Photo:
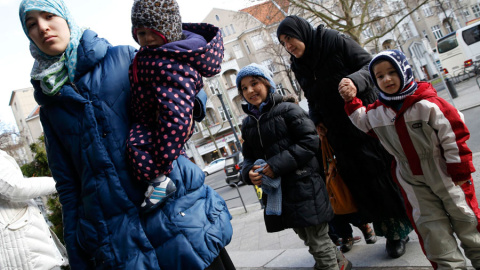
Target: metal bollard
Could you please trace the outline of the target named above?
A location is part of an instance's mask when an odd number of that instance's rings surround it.
[[[449,92],[450,92],[451,97],[453,98],[457,98],[458,96],[458,94],[454,85],[451,79],[450,78],[446,78],[445,81],[447,87]]]

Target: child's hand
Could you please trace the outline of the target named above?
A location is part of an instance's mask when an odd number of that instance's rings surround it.
[[[273,179],[274,178],[275,178],[274,172],[273,171],[269,165],[267,163],[264,167],[263,172],[264,175],[268,176],[268,177]]]
[[[259,173],[254,171],[260,168],[262,167],[258,165],[254,165],[250,171],[249,172],[249,177],[253,184],[259,186],[262,184],[262,175]]]
[[[357,89],[352,80],[347,78],[343,78],[339,84],[338,89],[340,94],[343,99],[347,102],[351,101],[356,95],[357,93]]]

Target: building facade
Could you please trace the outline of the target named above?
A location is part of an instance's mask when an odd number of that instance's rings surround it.
[[[37,142],[38,138],[44,133],[38,115],[39,110],[37,103],[34,98],[34,89],[31,87],[29,88],[20,89],[12,91],[12,93],[9,104],[12,110],[20,135],[20,141],[24,143],[23,150],[24,156],[19,158],[17,161],[21,165],[32,162],[35,156],[30,149],[30,144]]]
[[[225,47],[221,73],[211,78],[204,78],[205,87],[208,97],[206,119],[200,123],[196,123],[195,132],[186,148],[187,155],[201,167],[220,157],[227,156],[240,150],[241,134],[240,130],[242,121],[246,116],[242,109],[243,99],[238,90],[236,83],[236,76],[241,68],[251,63],[262,64],[273,72],[275,81],[277,85],[277,91],[283,95],[290,94],[296,95],[296,91],[293,74],[289,75],[289,56],[279,43],[275,33],[279,24],[288,13],[288,1],[268,1],[257,5],[237,11],[218,9],[214,8],[203,21],[217,26],[221,29]],[[287,5],[287,8],[280,8]]]

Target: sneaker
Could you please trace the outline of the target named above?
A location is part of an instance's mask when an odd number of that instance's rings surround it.
[[[352,268],[352,263],[347,259],[343,256],[343,253],[342,255],[343,259],[339,261],[337,261],[338,263],[339,270],[351,270]]]
[[[153,210],[167,200],[171,196],[175,193],[176,189],[175,183],[167,176],[161,175],[150,182],[147,190],[145,194],[145,199],[140,208],[143,213],[147,213]]]
[[[359,228],[362,232],[364,236],[365,240],[367,244],[373,244],[377,242],[377,238],[373,229],[367,222],[366,224],[359,226]]]

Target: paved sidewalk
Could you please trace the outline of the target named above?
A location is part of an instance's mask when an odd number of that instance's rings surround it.
[[[307,248],[294,232],[290,229],[275,233],[267,233],[265,227],[263,219],[263,211],[257,203],[247,206],[249,212],[245,213],[243,208],[230,209],[232,214],[233,236],[231,243],[226,248],[238,270],[253,270],[257,269],[272,270],[313,269],[314,261]],[[397,259],[390,259],[385,250],[385,238],[379,236],[377,243],[372,245],[365,244],[362,234],[358,228],[353,227],[354,236],[362,236],[362,241],[354,244],[353,249],[344,255],[353,263],[353,269],[376,270],[380,269],[385,270],[401,269],[410,270],[428,270],[432,269],[422,252],[415,232],[410,233],[410,240],[407,244],[406,254]],[[460,110],[465,110],[480,105],[480,91],[474,78],[455,85],[458,97],[453,100],[453,104]],[[478,171],[473,174],[475,182],[477,194],[480,194],[480,153],[475,153],[473,158],[475,167]],[[445,90],[439,90],[439,95],[452,103],[449,93]],[[474,269],[469,263],[470,269]]]

